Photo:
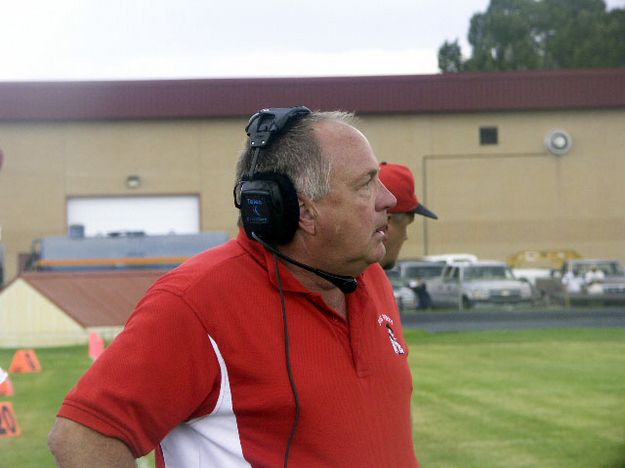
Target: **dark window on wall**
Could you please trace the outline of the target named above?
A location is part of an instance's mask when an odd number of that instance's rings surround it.
[[[480,139],[480,145],[494,145],[498,144],[498,127],[480,127],[479,131]]]

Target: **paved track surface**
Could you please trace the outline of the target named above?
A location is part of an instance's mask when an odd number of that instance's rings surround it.
[[[464,331],[479,330],[512,330],[546,328],[602,328],[625,327],[625,308],[599,308],[597,309],[574,309],[554,311],[550,310],[516,311],[512,310],[508,311],[504,310],[500,311],[490,310],[486,311],[418,312],[407,313],[402,316],[402,323],[405,328],[417,328],[432,332]]]

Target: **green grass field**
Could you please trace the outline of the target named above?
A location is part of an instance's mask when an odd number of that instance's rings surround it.
[[[411,348],[410,360],[414,382],[413,412],[415,443],[419,459],[424,467],[625,467],[625,329],[599,329],[569,330],[555,330],[429,334],[414,332],[407,333]]]
[[[582,330],[540,330],[509,332],[475,332],[430,334],[419,331],[406,331],[414,380],[413,414],[416,451],[423,467],[602,467],[625,468],[625,329],[586,329]],[[64,395],[90,364],[86,346],[36,350],[44,371],[38,374],[11,374],[16,393],[14,397],[0,397],[0,401],[12,401],[23,435],[18,438],[0,439],[0,468],[55,467],[46,445],[46,437]],[[0,350],[0,367],[5,369],[9,366],[14,350]]]

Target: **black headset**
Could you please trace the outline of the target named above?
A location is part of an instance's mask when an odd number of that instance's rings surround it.
[[[240,209],[243,226],[248,236],[253,239],[257,237],[271,245],[288,243],[292,240],[297,229],[299,220],[299,206],[297,194],[293,183],[287,175],[275,172],[256,172],[259,155],[263,152],[296,123],[311,112],[307,107],[297,106],[286,108],[270,108],[262,109],[251,117],[245,129],[250,141],[250,148],[254,151],[249,169],[235,189],[234,198],[235,206]]]

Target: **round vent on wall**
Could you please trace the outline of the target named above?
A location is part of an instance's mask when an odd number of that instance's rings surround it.
[[[551,153],[555,155],[563,155],[569,152],[572,146],[572,138],[566,131],[559,129],[556,130],[553,130],[548,133],[545,138],[545,146],[547,150]]]

